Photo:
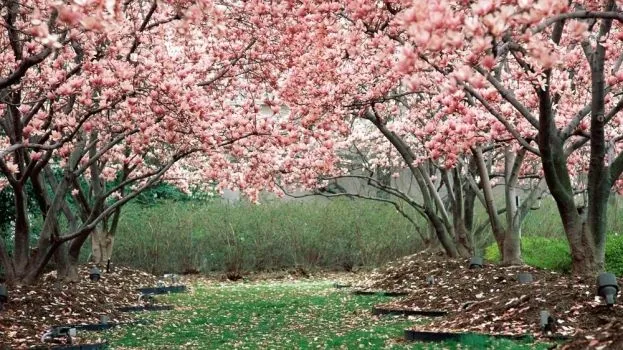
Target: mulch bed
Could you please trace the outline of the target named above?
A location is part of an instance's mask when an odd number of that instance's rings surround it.
[[[138,304],[138,295],[137,288],[155,286],[159,278],[148,273],[117,266],[111,274],[103,272],[100,281],[94,283],[88,279],[89,267],[85,266],[80,269],[81,282],[67,284],[58,282],[54,272],[47,274],[37,284],[29,286],[17,286],[9,288],[9,302],[0,313],[0,349],[10,346],[11,349],[20,349],[43,344],[40,339],[43,334],[53,326],[72,324],[87,324],[100,323],[102,317],[108,317],[108,321],[112,323],[131,322],[135,316],[130,313],[121,312],[116,308]],[[79,343],[80,331],[73,343]]]
[[[360,288],[375,288],[389,290],[409,290],[409,296],[376,307],[450,311],[448,316],[437,319],[424,326],[418,326],[417,330],[443,332],[472,332],[492,334],[532,334],[538,339],[553,335],[570,337],[571,341],[560,347],[564,349],[607,348],[623,348],[623,307],[620,303],[612,307],[605,306],[600,299],[595,297],[595,278],[579,278],[524,266],[518,267],[504,267],[488,264],[482,269],[468,269],[468,259],[448,259],[442,255],[427,253],[419,253],[396,261],[385,268],[374,272],[361,284]],[[556,320],[552,331],[545,334],[540,328],[540,310],[548,310]],[[518,272],[531,272],[535,282],[522,284],[517,281]],[[430,285],[430,279],[431,275],[434,281]]]

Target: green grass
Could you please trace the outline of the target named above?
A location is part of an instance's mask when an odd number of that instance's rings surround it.
[[[169,312],[143,314],[154,323],[126,328],[104,334],[112,348],[131,348],[152,349],[175,348],[226,349],[313,349],[319,348],[376,349],[522,349],[545,348],[542,344],[517,343],[507,340],[500,340],[477,336],[469,336],[458,342],[438,344],[408,343],[400,341],[404,329],[420,322],[399,317],[387,317],[375,318],[368,312],[374,304],[388,301],[389,297],[377,296],[354,296],[345,291],[333,289],[330,282],[274,282],[269,283],[231,284],[222,286],[195,284],[193,294],[180,294],[161,297],[162,302],[176,305],[177,309]]]
[[[571,271],[571,257],[568,244],[566,240],[562,238],[548,238],[536,236],[525,236],[521,238],[522,257],[524,262],[529,265],[540,268],[548,269],[566,273]],[[493,243],[485,249],[485,259],[496,262],[500,262],[500,254],[497,245]]]

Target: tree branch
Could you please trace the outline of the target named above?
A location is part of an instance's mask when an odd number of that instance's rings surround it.
[[[21,79],[26,73],[29,68],[41,62],[47,58],[52,52],[52,48],[46,48],[38,53],[34,55],[28,57],[22,60],[16,69],[10,74],[6,78],[0,79],[0,90],[1,90],[13,84],[18,83]]]
[[[571,19],[613,19],[623,23],[623,13],[615,11],[591,11],[581,10],[579,11],[559,14],[549,18],[537,26],[532,29],[532,33],[535,34],[540,32],[551,25],[564,20]]]
[[[237,57],[232,60],[228,66],[223,69],[214,77],[204,82],[198,83],[197,86],[201,86],[199,87],[210,85],[224,76],[232,67],[236,65],[239,60],[243,57],[245,52],[247,51],[256,43],[257,39],[253,38],[250,42]]]
[[[479,66],[474,66],[474,69],[482,75],[497,89],[501,96],[515,108],[530,124],[536,128],[538,128],[538,121],[526,107],[522,103],[517,100],[510,90],[506,89],[501,82],[492,75]]]

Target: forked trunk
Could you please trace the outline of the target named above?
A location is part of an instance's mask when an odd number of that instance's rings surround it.
[[[457,244],[457,249],[460,255],[466,257],[473,255],[473,248],[472,241],[470,238],[471,234],[466,228],[462,219],[458,219],[456,222],[456,226],[455,228]]]
[[[447,255],[452,258],[459,257],[459,252],[455,243],[451,236],[448,233],[445,227],[439,218],[434,214],[428,216],[430,222],[433,226],[438,239]]]
[[[104,264],[111,259],[112,255],[113,248],[114,242],[114,235],[108,231],[100,230],[96,230],[92,235],[92,260],[95,264],[99,265]]]
[[[569,239],[572,261],[572,271],[574,275],[587,276],[593,276],[599,269],[596,260],[596,254],[595,245],[592,237],[592,233],[588,225],[584,224],[579,227],[573,227],[572,230],[573,238]]]
[[[80,278],[78,273],[78,269],[76,264],[72,263],[68,253],[69,252],[68,243],[64,243],[58,248],[54,254],[54,260],[56,267],[57,274],[57,278],[59,281],[70,282],[77,282]]]

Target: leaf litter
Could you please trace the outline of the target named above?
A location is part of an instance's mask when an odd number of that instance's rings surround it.
[[[9,302],[0,313],[0,349],[4,348],[19,349],[44,345],[41,341],[41,336],[53,326],[100,323],[103,317],[113,324],[133,321],[137,314],[116,311],[117,307],[139,304],[137,288],[156,285],[158,278],[150,274],[140,271],[118,266],[110,273],[102,272],[100,280],[95,283],[89,279],[90,266],[80,266],[79,271],[80,281],[73,283],[58,282],[55,271],[44,275],[38,283],[27,286],[13,286],[9,288]],[[78,338],[74,338],[74,343],[79,343],[83,332],[78,332]]]
[[[529,334],[539,341],[557,338],[570,339],[565,343],[559,347],[566,350],[593,348],[599,349],[623,348],[623,307],[620,303],[608,308],[596,295],[595,279],[570,276],[551,271],[525,266],[506,267],[492,264],[485,264],[482,269],[468,269],[469,259],[449,259],[442,254],[423,252],[399,259],[373,272],[358,284],[357,288],[373,290],[408,291],[409,295],[376,306],[395,310],[444,310],[449,312],[448,316],[434,319],[428,324],[415,326],[415,330],[447,332],[470,332],[490,334],[523,335]],[[540,328],[540,310],[547,310],[554,317],[546,332]],[[535,280],[531,283],[519,283],[517,273],[530,272]]]

